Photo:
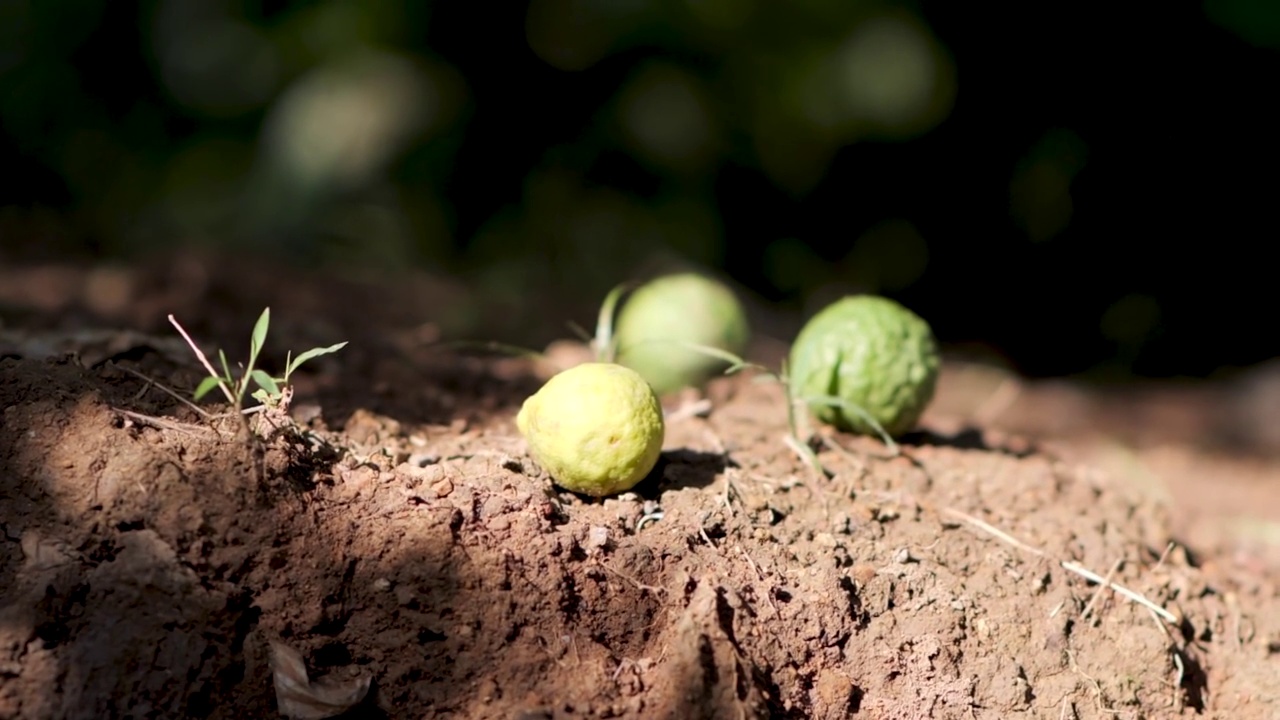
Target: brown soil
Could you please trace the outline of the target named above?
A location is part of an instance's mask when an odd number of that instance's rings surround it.
[[[818,447],[831,477],[814,474],[787,448],[781,391],[773,384],[726,378],[709,387],[710,412],[688,415],[689,396],[668,399],[672,418],[660,466],[633,493],[597,502],[558,491],[523,451],[513,412],[547,372],[526,362],[450,355],[429,343],[458,325],[466,290],[428,277],[370,281],[290,276],[187,259],[140,268],[11,267],[0,274],[0,718],[206,717],[326,717],[323,699],[369,692],[345,717],[463,718],[1269,718],[1280,717],[1280,510],[1275,412],[1274,372],[1217,385],[1097,391],[1066,383],[1027,383],[997,371],[952,362],[923,429],[894,458],[874,440],[827,434]],[[257,455],[228,418],[208,420],[159,386],[190,392],[203,373],[164,317],[172,311],[197,338],[240,359],[256,314],[269,303],[274,313],[266,355],[276,372],[282,351],[352,341],[340,354],[316,360],[296,377],[292,415],[253,419],[268,438]],[[272,642],[298,652],[317,689],[273,685]],[[1081,569],[1128,589],[1172,620],[1079,573]],[[764,339],[755,355],[776,359],[781,344]]]

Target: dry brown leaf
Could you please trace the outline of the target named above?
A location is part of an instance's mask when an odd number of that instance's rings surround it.
[[[310,682],[301,654],[288,645],[274,640],[270,642],[271,654],[270,663],[272,668],[278,708],[283,716],[300,720],[317,720],[334,717],[349,710],[361,702],[369,691],[371,676],[362,676],[346,681],[334,681],[328,678],[315,683]]]

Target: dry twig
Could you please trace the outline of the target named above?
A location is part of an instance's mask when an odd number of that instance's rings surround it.
[[[595,564],[608,572],[617,576],[627,581],[637,589],[643,591],[647,591],[656,595],[662,594],[666,592],[665,588],[656,586],[646,585],[641,583],[632,577],[615,569],[596,559]]]
[[[169,420],[162,418],[143,414],[111,406],[110,410],[124,417],[139,423],[161,430],[168,430],[190,434],[194,434],[198,431],[212,432],[212,428]]]
[[[201,363],[213,378],[222,376],[216,371],[203,352],[171,313],[168,317],[170,322],[178,331],[193,351]],[[218,386],[222,390],[228,401],[234,405],[238,406],[236,399],[228,387],[223,383],[219,383]]]
[[[127,367],[116,365],[115,367],[128,373],[146,382],[148,386],[155,387],[193,410],[207,420],[211,420],[214,417],[209,413],[177,392],[152,378],[144,374]]]
[[[665,415],[665,422],[669,424],[675,424],[694,417],[702,416],[709,412],[712,408],[712,402],[708,399],[705,398],[695,401],[686,402]]]
[[[1122,557],[1114,562],[1105,579],[1105,583],[1099,585],[1084,608],[1081,613],[1081,620],[1088,620],[1098,599],[1109,586],[1115,574],[1123,564]]]
[[[1150,610],[1172,625],[1178,625],[1178,618],[1167,610],[1142,595],[1097,574],[1072,561],[1065,561],[1054,558],[1045,551],[1028,545],[999,529],[969,514],[948,507],[941,510],[1013,546],[1036,555],[1054,560],[1059,566],[1092,582],[1103,585]]]

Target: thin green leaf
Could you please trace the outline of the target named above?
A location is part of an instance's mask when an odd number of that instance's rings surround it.
[[[251,376],[254,382],[271,396],[276,396],[280,394],[280,390],[276,380],[263,370],[257,369],[251,370]]]
[[[258,355],[264,345],[268,331],[270,315],[269,307],[266,307],[255,324],[252,335],[249,362],[249,369],[254,366]]]
[[[594,341],[598,361],[613,361],[615,354],[613,331],[617,305],[621,298],[631,287],[632,283],[621,283],[613,288],[607,295],[599,310]]]
[[[855,403],[850,402],[838,397],[823,395],[819,396],[806,396],[799,399],[806,404],[836,408],[855,415],[872,427],[879,437],[895,456],[899,453],[899,447],[896,443],[876,420],[864,409]]]
[[[784,358],[780,364],[779,372],[777,376],[783,387],[786,400],[787,416],[787,424],[792,437],[798,439],[799,431],[799,426],[796,409],[798,403],[794,388],[790,382],[787,362]]]
[[[349,342],[345,341],[323,348],[314,348],[301,353],[289,362],[286,368],[286,377],[292,374],[292,372],[305,362],[316,357],[336,352],[346,346]]]
[[[594,338],[578,323],[571,321],[566,322],[566,327],[581,341],[585,344],[590,344],[594,342]]]
[[[753,369],[768,374],[773,374],[769,369],[762,365],[751,362],[733,353],[717,347],[685,341],[675,341],[675,345],[724,361],[730,365],[724,372],[726,376],[748,369]]]
[[[711,346],[687,341],[674,341],[674,344],[731,364],[733,366],[744,367],[748,364],[746,360],[735,354],[725,350]]]
[[[230,383],[234,382],[232,374],[223,349],[219,349],[218,354],[224,373],[223,379],[227,382]]]
[[[792,433],[784,437],[784,442],[791,448],[801,457],[803,461],[807,462],[815,472],[829,478],[833,476],[822,464],[816,453],[804,442],[800,440]]]
[[[214,388],[219,386],[222,382],[221,378],[214,376],[208,376],[203,379],[197,387],[193,394],[193,398],[198,401]]]
[[[522,357],[537,360],[547,358],[544,353],[518,346],[491,341],[454,340],[439,343],[435,346],[461,350],[481,350],[516,357]]]

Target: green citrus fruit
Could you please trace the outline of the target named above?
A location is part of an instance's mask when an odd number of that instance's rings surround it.
[[[834,406],[819,397],[836,398],[863,409],[891,436],[897,437],[913,428],[934,396],[940,365],[939,351],[930,327],[922,318],[893,300],[873,295],[847,296],[824,308],[804,326],[793,344],[790,355],[789,374],[793,395],[806,400],[818,419],[845,431],[871,435],[875,429],[853,410]]]
[[[734,292],[722,283],[697,273],[680,273],[657,278],[636,289],[625,301],[616,321],[617,361],[636,370],[661,394],[701,384],[727,367],[726,361],[691,348],[689,344],[708,346],[740,356],[745,350],[749,337],[749,328],[745,313]]]
[[[531,455],[552,477],[556,484],[571,491],[598,497],[624,492],[639,483],[657,464],[664,438],[664,423],[661,405],[653,389],[637,372],[618,364],[593,362],[574,366],[555,375],[525,401],[516,418],[518,429],[528,443]]]

